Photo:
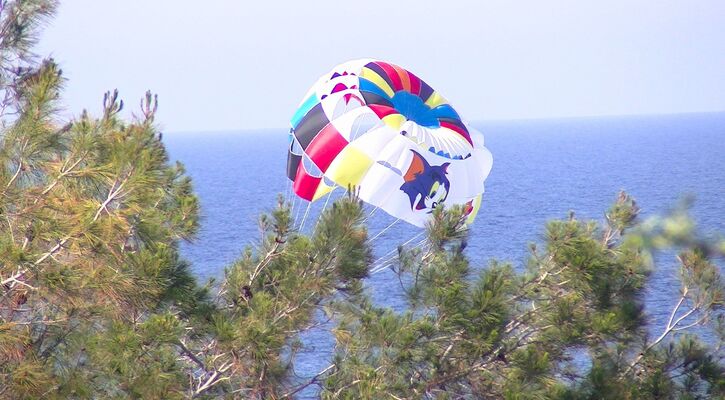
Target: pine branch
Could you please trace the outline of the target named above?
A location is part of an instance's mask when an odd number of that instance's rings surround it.
[[[281,396],[280,399],[284,399],[289,398],[308,387],[314,384],[317,384],[320,377],[325,374],[332,369],[336,367],[336,364],[332,364],[327,367],[315,375],[306,382],[298,386],[291,391]]]
[[[258,264],[255,268],[249,279],[248,285],[251,286],[256,278],[263,270],[273,259],[274,257],[278,255],[278,250],[281,244],[276,240],[271,250],[267,252],[265,256]]]
[[[184,354],[188,357],[202,369],[206,372],[208,372],[208,368],[194,353],[190,351],[184,343],[181,340],[176,343],[181,349],[183,354]]]
[[[688,328],[696,325],[705,319],[704,315],[693,324],[683,327],[678,328],[678,325],[684,320],[695,312],[700,310],[700,305],[695,305],[682,315],[675,320],[676,316],[682,305],[687,298],[688,288],[684,286],[683,293],[670,314],[667,324],[660,335],[641,352],[638,355],[628,366],[622,373],[621,376],[625,376],[640,363],[646,354],[665,339],[670,333],[675,332],[684,328]]]
[[[37,204],[41,197],[46,195],[58,185],[63,178],[71,174],[80,163],[83,162],[88,153],[86,152],[77,159],[73,164],[66,168],[67,163],[70,158],[69,157],[61,168],[59,176],[41,192],[41,195],[35,199],[34,204]]]
[[[117,197],[130,176],[130,172],[120,183],[116,180],[109,191],[109,194],[107,198],[97,210],[92,219],[91,223],[97,222],[103,210],[107,210],[107,205]],[[55,254],[62,249],[65,245],[73,236],[71,235],[67,235],[56,243],[50,250],[39,257],[36,261],[31,264],[31,267],[35,267],[39,265],[47,259]],[[28,268],[20,268],[16,274],[0,282],[3,285],[13,281],[22,276],[28,271]],[[115,187],[118,183],[119,187]]]

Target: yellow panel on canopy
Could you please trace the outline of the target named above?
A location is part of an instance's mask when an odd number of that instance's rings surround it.
[[[330,165],[325,173],[327,177],[342,187],[345,188],[358,185],[366,172],[370,167],[374,161],[361,151],[352,146],[347,146],[337,156]]]

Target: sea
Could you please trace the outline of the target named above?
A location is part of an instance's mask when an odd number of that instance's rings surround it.
[[[640,207],[642,218],[666,214],[691,199],[690,211],[703,235],[725,235],[725,112],[662,115],[495,121],[484,121],[472,124],[485,135],[485,144],[494,156],[493,168],[487,180],[481,210],[471,227],[467,255],[474,270],[486,268],[492,260],[509,262],[522,271],[530,254],[529,243],[542,243],[546,221],[573,213],[578,218],[604,222],[604,214],[622,189],[633,196]],[[201,230],[194,241],[182,244],[182,255],[191,262],[200,281],[222,277],[224,268],[232,263],[247,246],[255,246],[260,242],[259,215],[273,209],[280,195],[291,203],[299,230],[309,231],[313,228],[326,199],[309,204],[292,196],[285,172],[288,141],[288,128],[249,131],[164,133],[164,141],[172,159],[184,163],[201,203]],[[403,311],[407,305],[395,274],[388,267],[391,252],[403,243],[417,244],[421,230],[369,206],[368,227],[375,251],[375,273],[366,279],[366,289],[378,305]],[[676,301],[679,288],[674,253],[658,255],[646,295],[646,308],[653,332],[662,327]],[[295,358],[294,373],[301,381],[328,366],[335,346],[329,331],[334,324],[319,313],[319,325],[300,337],[305,348]],[[301,393],[301,397],[315,398],[314,388]],[[330,196],[331,200],[344,193],[340,189]]]

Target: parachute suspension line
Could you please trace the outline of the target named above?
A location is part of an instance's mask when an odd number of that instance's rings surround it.
[[[305,221],[309,213],[312,202],[311,201],[309,202],[305,212],[302,220],[298,229],[299,233],[300,231],[301,233],[304,226]]]
[[[295,194],[293,188],[290,192],[290,195],[288,199],[290,206],[290,216],[293,217],[297,207],[298,199],[299,199],[297,195]]]
[[[330,199],[332,194],[338,187],[339,186],[334,186],[333,189],[331,189],[327,196],[327,198],[325,202],[317,220],[316,225],[320,221],[325,211]]]
[[[285,201],[286,203],[290,203],[291,201],[291,193],[292,181],[288,179],[285,180],[287,180],[285,188]],[[290,210],[291,212],[291,207]]]
[[[398,218],[380,232],[370,239],[370,243],[374,242],[373,241],[384,233],[402,219]]]
[[[373,208],[373,209],[364,220],[364,222],[367,222],[372,216],[379,208],[379,206],[377,206]]]
[[[386,254],[373,262],[373,266],[370,270],[370,274],[376,274],[384,270],[392,264],[400,256],[397,253],[397,248],[396,248]],[[421,247],[428,238],[424,238],[411,247],[411,249],[415,249]],[[406,246],[422,234],[418,234],[401,245],[402,246]]]
[[[295,223],[298,221],[300,209],[301,209],[300,204],[302,200],[296,197],[295,195],[293,206],[293,210],[296,209],[295,212],[295,216],[293,222]]]
[[[374,264],[370,270],[370,274],[374,275],[380,272],[384,271],[394,263],[399,258],[399,254],[394,254],[388,257],[380,263]],[[424,238],[411,247],[410,250],[413,250],[424,246],[424,244],[427,239],[428,238]],[[380,257],[381,261],[384,257]],[[396,251],[396,249],[392,251]]]
[[[384,259],[388,258],[393,253],[397,252],[398,248],[399,247],[397,247],[392,250],[377,259],[373,262],[374,265],[377,264]],[[421,235],[425,234],[425,231],[422,231],[401,245],[399,246],[405,246],[409,244],[413,241],[420,237]]]

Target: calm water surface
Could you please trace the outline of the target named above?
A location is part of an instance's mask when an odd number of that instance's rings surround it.
[[[705,232],[725,231],[725,113],[660,116],[483,122],[475,125],[485,134],[486,144],[494,156],[494,165],[487,182],[482,208],[472,228],[467,253],[474,268],[484,268],[491,259],[509,261],[521,269],[528,255],[527,243],[541,241],[545,221],[564,217],[572,209],[579,218],[602,220],[604,213],[622,188],[635,197],[645,216],[666,213],[685,195],[695,196],[693,214]],[[195,242],[183,245],[182,254],[192,262],[200,279],[219,276],[247,245],[258,243],[259,233],[256,221],[259,213],[272,209],[279,194],[288,190],[285,174],[287,129],[215,133],[168,133],[163,137],[173,159],[183,162],[201,200],[202,228]],[[679,288],[672,255],[663,255],[658,261],[647,297],[647,310],[656,328],[667,317]],[[310,376],[328,365],[333,341],[323,326],[302,337],[307,348],[298,357],[296,373]],[[369,277],[367,285],[376,302],[399,310],[405,308],[405,299],[392,272],[387,270]],[[374,242],[376,254],[380,257],[420,231],[402,222],[392,226]],[[369,231],[374,236],[395,220],[379,210],[371,219]],[[311,208],[304,230],[311,228],[323,201]],[[301,220],[307,208],[306,203],[295,203],[295,212]]]

